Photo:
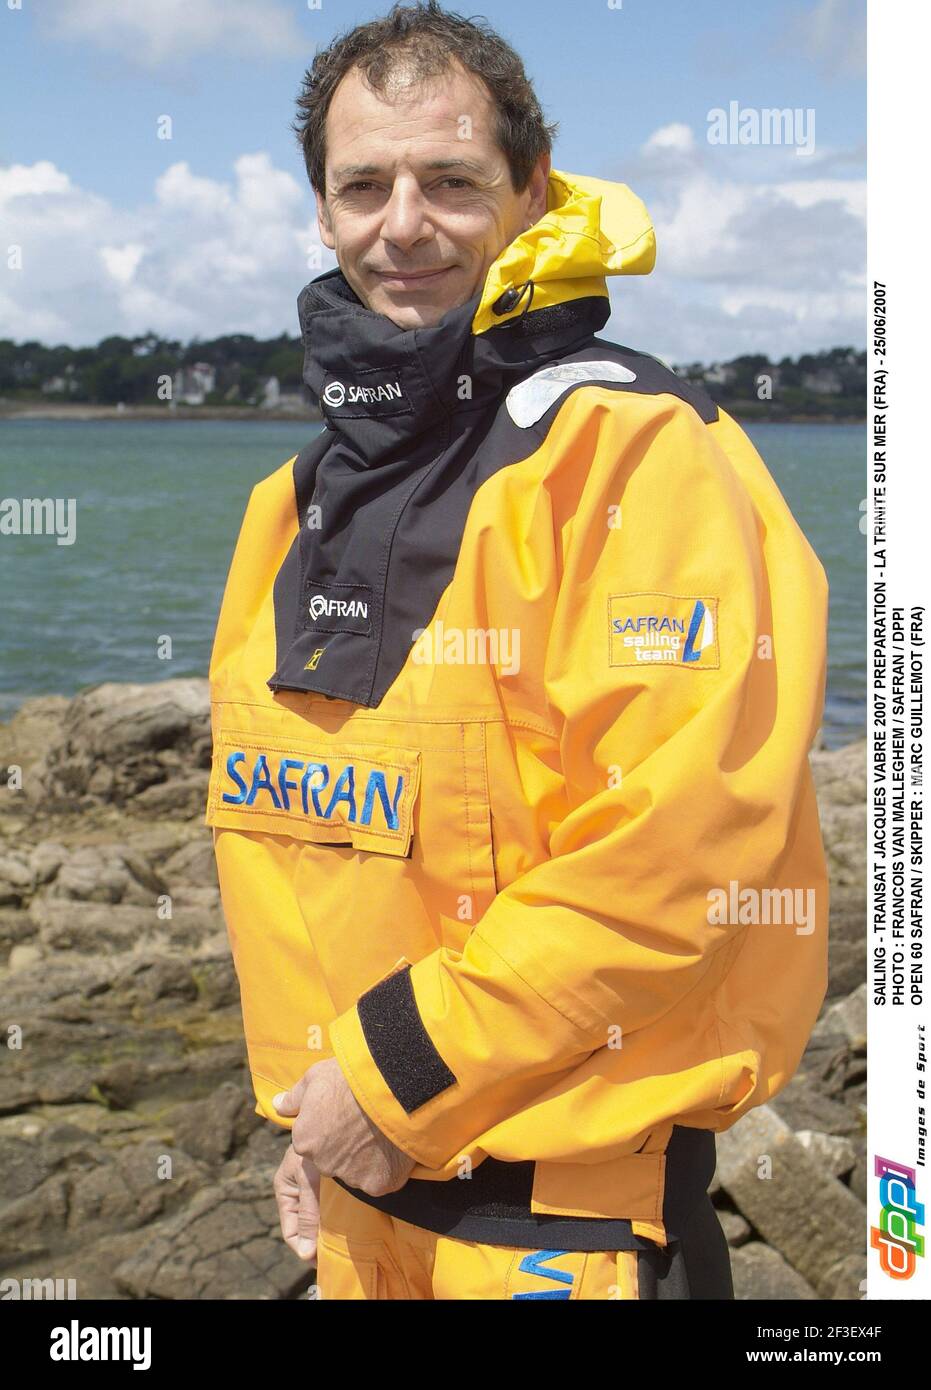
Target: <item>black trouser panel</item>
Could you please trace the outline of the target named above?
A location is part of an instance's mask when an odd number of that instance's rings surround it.
[[[734,1299],[734,1294],[728,1244],[710,1197],[706,1195],[698,1205],[677,1239],[664,1248],[641,1250],[638,1254],[638,1286],[640,1299]]]

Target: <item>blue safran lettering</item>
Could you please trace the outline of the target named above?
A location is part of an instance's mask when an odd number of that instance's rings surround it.
[[[288,780],[287,773],[289,769],[299,769],[305,766],[303,761],[284,757],[279,765],[278,786],[285,811],[290,810],[290,799],[288,795],[289,790],[298,790],[298,784]]]
[[[660,632],[664,631],[681,632],[686,631],[684,621],[664,615],[660,617],[653,615],[640,615],[635,617],[630,615],[624,620],[617,618],[613,619],[613,630],[617,633],[622,633],[630,630],[639,631],[643,630]]]
[[[238,770],[238,765],[248,761],[243,749],[229,752],[226,763],[226,774],[239,790],[236,794],[222,792],[222,800],[231,805],[255,806],[259,793],[267,793],[275,810],[290,812],[292,808],[289,793],[300,790],[303,814],[309,815],[311,802],[315,818],[330,820],[337,805],[344,804],[348,807],[347,822],[367,826],[371,825],[377,797],[387,829],[399,829],[398,808],[405,781],[404,773],[398,773],[392,795],[385,772],[377,768],[370,770],[365,787],[361,816],[357,816],[356,768],[353,763],[345,763],[334,783],[325,809],[321,804],[321,792],[331,784],[331,768],[326,762],[281,757],[277,769],[277,790],[272,778],[267,755],[263,751],[256,757],[249,783]],[[299,782],[290,779],[289,772],[303,772]]]
[[[227,760],[226,771],[231,780],[240,788],[239,796],[233,796],[228,793],[223,793],[223,800],[235,804],[243,804],[248,791],[248,787],[236,770],[236,764],[241,761],[246,762],[245,753],[241,751],[237,751],[230,754]]]
[[[311,777],[316,772],[322,773],[322,779],[317,786],[310,787],[311,796],[313,801],[315,815],[320,818],[324,818],[324,813],[320,805],[319,794],[329,783],[329,769],[326,764],[315,762],[308,762],[301,782],[302,808],[305,815],[309,814],[307,793]]]
[[[371,772],[367,783],[362,815],[362,824],[370,824],[375,794],[377,793],[381,802],[384,816],[389,829],[397,829],[399,824],[397,811],[399,798],[404,782],[403,775],[399,775],[393,798],[390,803],[385,775],[382,771],[376,769]]]
[[[245,804],[251,806],[260,790],[266,790],[270,793],[276,809],[282,809],[280,801],[272,784],[266,755],[262,752],[257,760],[253,773],[252,783]]]
[[[350,822],[355,822],[356,816],[354,769],[353,764],[348,764],[341,772],[333,791],[332,796],[324,816],[329,819],[335,806],[344,801],[349,808],[349,814],[347,818]]]
[[[518,1266],[518,1271],[571,1286],[574,1280],[573,1272],[547,1266],[551,1260],[560,1258],[569,1252],[557,1250],[543,1250],[527,1253]],[[512,1294],[512,1300],[565,1300],[571,1298],[571,1288],[561,1289],[537,1290]]]

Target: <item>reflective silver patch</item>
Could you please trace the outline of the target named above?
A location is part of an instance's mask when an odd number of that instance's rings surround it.
[[[553,365],[544,368],[511,389],[506,398],[507,409],[513,421],[521,428],[528,428],[541,418],[548,408],[573,385],[580,382],[612,381],[630,383],[637,379],[636,373],[611,360],[594,360]]]

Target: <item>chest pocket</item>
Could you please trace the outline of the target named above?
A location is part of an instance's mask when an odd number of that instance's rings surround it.
[[[247,702],[215,702],[213,709],[213,761],[205,820],[213,829],[223,903],[240,979],[248,1039],[269,1050],[316,1027],[325,1039],[327,1024],[393,968],[401,956],[414,963],[441,946],[459,951],[496,894],[484,725],[479,721],[409,721],[345,713],[291,694],[270,707]]]
[[[215,736],[213,766],[206,819],[216,827],[264,832],[322,844],[349,845],[357,849],[407,858],[411,848],[415,809],[421,781],[421,753],[417,749],[331,742],[325,738],[297,737],[223,729]]]

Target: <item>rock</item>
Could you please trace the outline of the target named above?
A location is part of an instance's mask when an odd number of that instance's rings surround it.
[[[173,778],[169,781],[146,788],[135,797],[135,805],[139,811],[147,814],[192,816],[202,814],[206,806],[209,776],[207,772],[190,774],[185,777]]]
[[[796,1138],[821,1166],[837,1178],[842,1179],[850,1174],[857,1162],[857,1152],[848,1138],[826,1134],[811,1130],[803,1130],[796,1133]]]
[[[153,823],[146,822],[141,828],[126,833],[124,842],[131,852],[138,854],[150,864],[159,868],[160,875],[167,883],[171,876],[164,873],[162,864],[192,840],[191,824],[185,821],[157,821]],[[195,834],[201,835],[200,827]]]
[[[12,851],[0,852],[0,910],[18,909],[27,903],[35,882],[34,874],[25,856]]]
[[[832,884],[848,884],[865,885],[866,867],[866,740],[829,752],[816,750],[810,757],[816,788],[822,834]]]
[[[816,1039],[827,1037],[843,1039],[857,1051],[865,1054],[867,1034],[867,985],[865,979],[853,992],[824,1011],[815,1026],[812,1037]]]
[[[126,961],[65,953],[60,959],[55,955],[34,969],[8,975],[4,982],[4,1015],[6,1024],[19,1023],[23,1031],[22,1048],[5,1051],[0,1076],[0,1115],[38,1106],[90,1102],[109,1108],[198,1099],[231,1079],[241,1086],[245,1057],[241,1016],[229,957],[182,963],[172,979],[165,978],[166,967],[137,959],[129,970]],[[163,974],[159,984],[152,972]]]
[[[31,943],[12,946],[7,963],[10,973],[29,969],[43,959],[44,953],[39,945]]]
[[[34,1139],[33,1150],[41,1150],[42,1158],[50,1172],[70,1171],[77,1167],[86,1167],[98,1164],[101,1160],[97,1136],[76,1124],[60,1120],[56,1117],[38,1129],[30,1138]]]
[[[61,901],[45,898],[34,901],[29,913],[37,928],[42,945],[52,951],[73,952],[96,955],[111,950],[125,951],[145,943],[154,944],[169,939],[164,923],[159,920],[154,906],[105,905],[99,902]]]
[[[14,945],[36,935],[36,927],[26,912],[18,909],[0,909],[0,951],[8,950]]]
[[[787,1086],[771,1100],[770,1106],[793,1130],[808,1129],[840,1135],[864,1137],[865,1132],[862,1117],[852,1108],[829,1097],[808,1073],[809,1056],[806,1052],[799,1070]]]
[[[80,694],[68,703],[65,715],[26,791],[31,800],[42,803],[46,809],[66,807],[85,797],[93,801],[105,798],[120,806],[155,785],[171,781],[170,771],[157,761],[157,753],[169,747],[183,754],[187,768],[210,767],[209,687],[206,680],[191,678],[143,685],[104,683]]]
[[[825,998],[830,1002],[837,998],[848,995],[866,975],[866,947],[865,936],[856,942],[844,941],[835,937],[829,944],[829,984]]]
[[[208,1164],[219,1165],[231,1156],[264,1121],[255,1113],[251,1090],[247,1093],[245,1089],[232,1083],[225,1083],[203,1101],[193,1102],[176,1108],[172,1117],[176,1143],[188,1153]]]
[[[832,1001],[839,996],[845,997],[862,985],[866,977],[866,893],[865,882],[854,885],[832,883],[830,893],[829,955],[829,979],[827,998]]]
[[[240,1010],[241,1006],[239,985],[224,928],[222,943],[222,952],[212,957],[207,955],[196,959],[193,971],[199,994],[201,1008],[212,1015],[226,1010],[241,1021]]]
[[[37,885],[41,885],[49,882],[53,879],[62,865],[68,858],[68,849],[58,841],[42,840],[34,847],[29,857],[29,863]]]
[[[803,1071],[817,1086],[820,1092],[849,1105],[860,1099],[866,1083],[866,984],[862,983],[855,991],[826,1008],[815,1026],[803,1062]],[[824,1124],[813,1126],[823,1130]]]
[[[869,1200],[869,1182],[867,1165],[861,1153],[858,1157],[858,1161],[849,1176],[848,1185],[856,1197],[866,1205]]]
[[[122,900],[131,902],[148,903],[168,889],[164,879],[151,865],[139,851],[121,843],[114,846],[114,850],[128,873],[130,880],[127,893]]]
[[[130,875],[118,857],[107,854],[94,847],[88,847],[77,851],[61,869],[47,899],[64,899],[114,904],[122,900],[129,885]]]
[[[180,883],[218,888],[218,880],[212,836],[206,826],[203,833],[189,841],[168,858],[162,866],[162,875],[171,884]]]
[[[22,1028],[22,1048],[4,1049],[0,1083],[0,1262],[19,1277],[76,1277],[79,1297],[294,1297],[315,1276],[280,1240],[271,1178],[289,1142],[288,1131],[257,1116],[246,1064],[239,990],[222,915],[210,829],[203,824],[210,756],[209,694],[206,681],[171,680],[148,686],[101,685],[74,697],[28,700],[0,735],[0,865],[0,970],[4,1024]],[[866,936],[864,745],[811,754],[831,875],[830,972],[827,1000],[796,1077],[772,1100],[761,1136],[755,1110],[718,1139],[719,1166],[711,1185],[732,1254],[738,1297],[811,1298],[859,1297],[866,1196],[863,1029]],[[765,1138],[777,1161],[771,1181],[756,1179],[755,1155]],[[4,788],[3,768],[23,767],[23,790]],[[820,1235],[797,1202],[817,1201]],[[858,1213],[858,1231],[849,1239],[850,1201]]]
[[[33,1189],[9,1202],[5,1202],[0,1210],[0,1270],[9,1265],[25,1265],[30,1272],[29,1264],[36,1257],[61,1244],[61,1234],[66,1224],[68,1205],[68,1183],[63,1175],[53,1175]]]
[[[8,884],[12,888],[28,892],[33,883],[33,873],[26,856],[11,849],[6,852],[0,855],[0,885]]]
[[[191,1299],[293,1297],[310,1282],[311,1273],[286,1245],[281,1236],[269,1172],[232,1178],[200,1191],[182,1213],[155,1225],[133,1254],[118,1267],[114,1274],[118,1286],[133,1297]]]
[[[33,1190],[50,1176],[50,1165],[46,1155],[38,1151],[35,1144],[14,1137],[0,1136],[0,1170],[3,1174],[3,1201],[16,1199]]]
[[[809,757],[816,789],[820,816],[825,816],[836,810],[865,808],[867,785],[867,744],[865,738],[832,750],[815,750]]]
[[[865,1249],[866,1214],[863,1206],[848,1188],[827,1172],[770,1105],[752,1109],[735,1126],[718,1136],[718,1165],[722,1186],[738,1209],[754,1227],[822,1297],[828,1282],[828,1273],[841,1257]]]
[[[128,1003],[151,1004],[157,1001],[172,999],[193,1003],[198,997],[198,986],[190,965],[183,959],[160,959],[133,961],[114,978],[113,990]]]
[[[750,1225],[740,1213],[727,1210],[720,1210],[717,1214],[728,1243],[732,1248],[743,1245],[750,1239],[752,1234]]]
[[[21,767],[23,776],[23,791],[15,793],[5,800],[5,808],[21,814],[26,810],[25,801],[25,791],[33,780],[33,772],[44,759],[47,749],[60,738],[61,729],[72,702],[67,696],[51,695],[31,698],[23,703],[7,723],[0,723],[0,766],[6,783],[7,769],[12,766]]]
[[[80,1234],[94,1228],[110,1231],[137,1229],[156,1219],[167,1209],[182,1207],[203,1182],[203,1170],[191,1157],[155,1140],[147,1140],[141,1143],[127,1145],[118,1151],[113,1160],[77,1175],[72,1185],[68,1221],[69,1231]]]
[[[116,1286],[111,1272],[137,1248],[139,1239],[138,1232],[131,1230],[123,1233],[106,1234],[97,1239],[87,1238],[65,1254],[57,1253],[30,1257],[27,1267],[21,1267],[13,1271],[15,1278],[38,1280],[63,1280],[61,1287],[64,1297],[70,1297],[72,1288],[75,1298],[82,1300],[111,1300],[124,1298],[124,1292]]]
[[[863,1298],[866,1292],[867,1264],[866,1255],[849,1254],[843,1257],[826,1272],[823,1283],[823,1298],[831,1300],[857,1300]]]
[[[67,856],[47,894],[48,898],[145,905],[153,904],[156,897],[166,891],[166,885],[139,854],[120,846],[94,846],[81,847]]]
[[[111,1108],[120,1109],[130,1109],[136,1099],[144,1097],[147,1090],[148,1075],[145,1063],[135,1058],[126,1058],[103,1066],[98,1069],[93,1085],[95,1096]]]
[[[283,1158],[290,1141],[290,1132],[271,1122],[266,1121],[257,1115],[258,1127],[252,1130],[244,1146],[234,1156],[225,1167],[224,1176],[240,1172],[261,1171],[274,1175]]]
[[[812,1287],[783,1258],[777,1251],[760,1241],[754,1241],[730,1252],[735,1300],[763,1300],[776,1304],[783,1301],[815,1300],[818,1296]]]

